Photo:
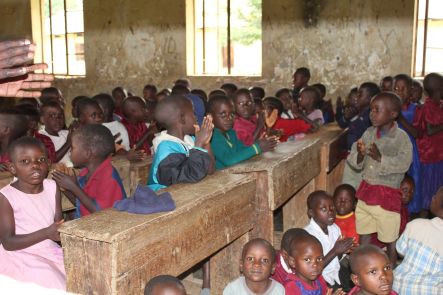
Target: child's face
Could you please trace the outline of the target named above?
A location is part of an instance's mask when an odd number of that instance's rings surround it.
[[[382,91],[392,91],[393,89],[393,85],[391,81],[387,80],[382,80],[380,87]]]
[[[343,216],[348,214],[354,211],[355,207],[355,196],[352,195],[348,190],[344,189],[338,192],[334,197],[334,203],[336,210],[337,214]]]
[[[33,119],[35,118],[29,118],[28,116],[28,127],[27,136],[34,136],[35,131],[38,129],[38,120]]]
[[[103,121],[103,112],[101,108],[97,105],[88,105],[81,110],[79,110],[79,123],[84,125],[87,124],[101,124]]]
[[[393,278],[393,273],[391,265],[389,260],[386,256],[379,253],[370,253],[361,258],[357,267],[357,274],[352,274],[351,278],[355,285],[359,286],[366,294],[385,295],[390,294],[392,290]]]
[[[423,93],[423,88],[418,84],[413,84],[411,91],[411,96],[412,102],[417,103],[421,100]]]
[[[266,246],[261,244],[251,244],[242,259],[240,267],[245,277],[246,282],[260,282],[267,283],[274,269],[273,260],[272,254]]]
[[[89,159],[89,150],[85,150],[85,145],[82,140],[80,136],[74,134],[72,138],[71,149],[71,153],[70,157],[71,161],[76,168],[83,168],[88,163]]]
[[[403,205],[408,205],[411,200],[413,196],[414,192],[414,188],[413,184],[409,181],[402,181],[400,185],[400,189],[402,193],[402,197],[401,200]]]
[[[442,219],[443,219],[443,187],[440,187],[440,188],[432,199],[430,207],[430,211],[436,216]]]
[[[48,107],[43,110],[43,114],[41,116],[41,120],[44,125],[45,125],[45,129],[50,133],[57,133],[63,129],[65,122],[64,114],[62,109],[57,107],[58,108],[52,107]]]
[[[152,293],[154,295],[186,295],[186,291],[182,288],[176,284],[172,283],[164,283],[158,285],[153,288]]]
[[[232,129],[234,120],[234,112],[233,107],[231,103],[223,102],[219,102],[221,103],[217,103],[214,107],[213,114],[212,112],[214,126],[223,132],[226,132]]]
[[[335,221],[336,216],[336,212],[333,200],[331,197],[326,197],[326,196],[318,199],[314,204],[313,208],[308,210],[309,216],[313,218],[318,225],[322,228],[326,228],[327,226],[332,225]]]
[[[300,94],[300,99],[299,104],[300,102],[300,107],[304,109],[305,110],[312,110],[313,108],[314,102],[314,98],[312,94],[312,93],[305,91]]]
[[[153,90],[149,89],[144,89],[143,92],[143,98],[146,100],[156,100],[156,94]]]
[[[299,73],[294,73],[293,78],[293,84],[294,88],[299,88],[303,87],[306,84],[307,80],[305,76]]]
[[[120,108],[124,99],[126,98],[126,94],[122,91],[120,90],[116,90],[118,91],[114,91],[113,94],[112,93],[115,102],[115,106],[116,108]]]
[[[129,110],[128,115],[129,119],[133,121],[138,123],[147,121],[149,116],[146,104],[142,101],[136,101],[134,102],[130,102],[130,104],[128,107]]]
[[[396,116],[395,112],[392,111],[390,107],[389,103],[382,99],[376,99],[371,102],[370,107],[370,118],[373,126],[381,128],[392,124]]]
[[[295,272],[300,279],[309,284],[314,281],[320,276],[323,269],[324,264],[323,259],[324,259],[323,252],[321,244],[310,241],[304,241],[297,243],[294,249],[293,248],[289,257],[289,265]]]
[[[22,146],[17,148],[11,156],[11,163],[10,170],[13,175],[19,179],[22,184],[33,185],[40,185],[47,176],[48,172],[48,168],[50,164],[48,159],[43,150],[37,147],[33,146]]]
[[[407,102],[411,96],[411,87],[403,80],[395,80],[394,86],[394,90],[397,95],[401,98],[402,102],[403,103]]]
[[[290,110],[291,108],[292,98],[292,94],[289,92],[284,92],[280,95],[279,99],[282,103],[285,110]]]
[[[255,102],[255,113],[257,114],[261,113],[264,109],[263,105],[264,104]]]
[[[371,99],[370,94],[366,88],[359,88],[357,94],[357,99],[355,105],[359,111],[363,109],[369,105]]]
[[[235,100],[235,108],[237,115],[243,118],[248,120],[254,115],[255,109],[254,101],[253,101],[251,96],[246,94],[244,95],[239,95]]]

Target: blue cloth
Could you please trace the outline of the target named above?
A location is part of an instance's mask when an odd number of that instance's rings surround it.
[[[171,193],[165,192],[159,195],[158,195],[151,189],[147,186],[143,185],[138,185],[135,192],[131,198],[124,199],[115,203],[114,208],[120,211],[138,214],[150,214],[155,213],[172,211],[176,208],[175,203],[170,194]]]
[[[194,113],[197,119],[199,126],[201,126],[206,112],[204,103],[202,99],[197,95],[191,93],[186,95],[186,97],[193,103],[194,109]]]

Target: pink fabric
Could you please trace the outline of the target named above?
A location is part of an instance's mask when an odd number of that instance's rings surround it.
[[[58,244],[48,239],[22,250],[10,251],[5,250],[0,244],[0,274],[2,274],[23,282],[32,282],[47,288],[66,289],[66,281],[62,250]],[[10,185],[3,187],[0,192],[9,202],[13,210],[16,229],[15,231],[18,235],[31,233],[47,227],[53,224],[55,215],[55,203],[56,185],[53,180],[45,179],[43,183],[44,187],[42,192],[38,194],[26,194],[16,189]]]
[[[253,117],[249,120],[247,120],[239,116],[238,115],[235,119],[233,127],[237,135],[237,136],[242,143],[247,146],[251,146],[255,141],[253,134],[257,126],[257,120],[255,116]]]
[[[372,185],[363,180],[360,184],[356,194],[357,198],[363,201],[368,205],[373,206],[380,205],[384,209],[393,212],[401,213],[401,190],[382,185]]]

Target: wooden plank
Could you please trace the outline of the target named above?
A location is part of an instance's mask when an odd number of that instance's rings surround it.
[[[339,162],[334,169],[327,174],[327,178],[326,189],[329,193],[333,193],[336,187],[342,183],[344,168],[346,163],[346,159],[344,159]]]
[[[285,231],[291,228],[302,228],[308,224],[309,220],[307,213],[307,199],[308,195],[316,189],[315,185],[315,181],[313,178],[310,182],[294,195],[283,207],[283,227],[284,231]]]
[[[132,196],[138,184],[146,185],[148,180],[149,172],[151,167],[152,161],[152,157],[148,157],[144,160],[139,162],[130,162],[129,185],[130,189],[127,191],[128,195],[128,196]]]
[[[131,187],[130,178],[130,163],[125,156],[115,156],[113,157],[112,158],[112,164],[119,174],[122,180],[123,185],[126,193],[129,198],[130,194]]]

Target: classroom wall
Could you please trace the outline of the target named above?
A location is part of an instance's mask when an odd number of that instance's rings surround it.
[[[19,38],[32,38],[31,11],[30,4],[30,0],[0,0],[0,40],[14,39]]]
[[[241,86],[255,84],[264,86],[269,94],[273,94],[280,87],[291,87],[292,73],[297,67],[306,66],[312,70],[312,82],[323,82],[328,88],[329,96],[345,95],[349,88],[367,80],[377,81],[385,74],[410,73],[411,64],[414,6],[414,0],[337,0],[333,1],[319,0],[263,0],[263,68],[262,77],[189,77],[193,86],[208,90],[219,87],[222,82],[235,81]],[[84,2],[85,24],[85,47],[87,74],[85,78],[71,79],[57,79],[56,85],[60,87],[69,100],[76,95],[108,91],[121,84],[140,96],[144,83],[154,83],[161,88],[170,86],[175,79],[186,76],[185,27],[185,0],[134,0],[130,1],[116,0],[93,0]],[[0,6],[2,15],[5,6],[9,16],[0,18],[0,34],[9,33],[15,35],[30,35],[29,5],[27,1],[3,0]],[[307,27],[304,14],[306,3],[317,4],[312,16],[319,21],[313,26]]]

